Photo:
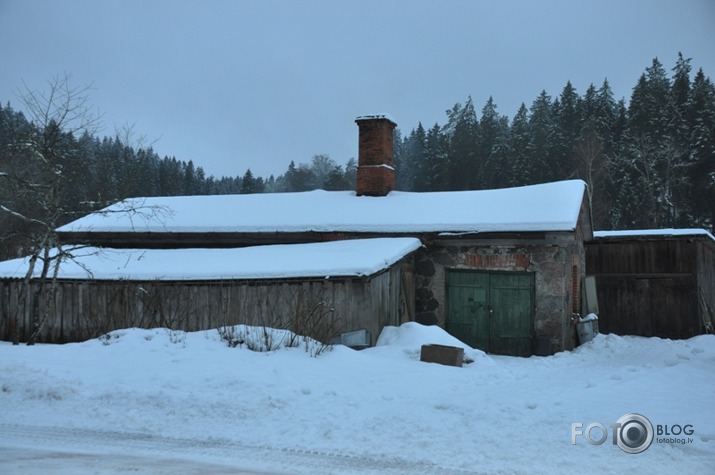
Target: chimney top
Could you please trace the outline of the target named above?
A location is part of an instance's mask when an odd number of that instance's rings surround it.
[[[368,115],[358,116],[355,120],[356,124],[361,121],[374,120],[386,120],[390,122],[396,126],[397,124],[395,120],[388,114],[374,114],[372,115]]]

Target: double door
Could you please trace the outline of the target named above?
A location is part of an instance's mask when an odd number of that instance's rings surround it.
[[[534,274],[523,272],[500,272],[461,270],[450,270],[446,274],[447,312],[445,325],[448,332],[470,346],[477,348],[489,353],[518,356],[528,356],[532,354],[532,345],[534,330]]]

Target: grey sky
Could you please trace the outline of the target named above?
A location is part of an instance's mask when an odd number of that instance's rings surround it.
[[[358,153],[355,116],[388,112],[406,134],[420,121],[426,126],[445,123],[445,110],[471,95],[478,112],[491,94],[500,112],[511,119],[522,101],[529,106],[542,89],[556,97],[569,79],[581,95],[589,85],[608,78],[617,99],[628,98],[636,81],[656,56],[669,71],[674,65],[679,51],[692,58],[693,72],[702,67],[707,75],[715,79],[715,0],[468,1],[338,0],[195,1],[181,0],[0,0],[0,100],[22,110],[16,95],[24,80],[33,89],[46,89],[49,78],[70,73],[74,86],[94,85],[88,99],[105,115],[102,135],[113,135],[116,128],[132,123],[137,133],[148,137],[157,153],[196,163],[211,175],[242,175],[248,167],[259,176],[284,173],[290,161],[309,162],[314,154],[325,153],[341,165]]]

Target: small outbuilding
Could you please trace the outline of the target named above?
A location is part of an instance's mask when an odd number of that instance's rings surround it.
[[[147,328],[161,327],[191,331],[241,324],[285,328],[329,342],[336,336],[348,332],[362,332],[367,338],[364,344],[373,344],[383,327],[411,320],[407,301],[413,293],[411,280],[403,274],[411,269],[410,257],[422,244],[415,238],[377,238],[362,240],[304,244],[260,246],[231,249],[120,249],[85,247],[74,249],[64,248],[74,256],[60,264],[55,295],[38,341],[59,342],[80,341],[96,337],[115,329],[136,327]],[[0,339],[12,339],[22,280],[28,268],[27,258],[0,262]],[[20,339],[24,341],[32,326],[32,315],[20,315]],[[43,316],[45,303],[41,300],[36,311]],[[36,288],[40,283],[33,279],[31,285]]]
[[[594,240],[586,244],[586,263],[587,275],[595,278],[599,317],[599,332],[677,339],[685,339],[704,333],[712,333],[715,325],[715,237],[704,229],[655,229],[651,230],[608,231],[596,231]]]

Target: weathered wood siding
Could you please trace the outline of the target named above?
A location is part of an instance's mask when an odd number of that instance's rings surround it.
[[[689,238],[660,238],[631,240],[602,239],[586,244],[586,260],[587,274],[596,278],[599,309],[599,331],[603,333],[682,339],[701,334],[703,330],[698,292],[702,288],[711,302],[715,294],[712,257],[708,263],[703,254],[712,254],[712,246],[705,245],[701,240]]]
[[[38,341],[58,343],[81,341],[97,337],[112,330],[135,327],[148,328],[162,327],[190,331],[216,328],[223,325],[247,324],[286,328],[324,340],[339,333],[367,328],[374,342],[384,325],[398,325],[407,310],[401,297],[404,291],[400,265],[394,265],[391,269],[369,278],[273,281],[215,281],[211,282],[129,281],[60,281],[54,301]],[[14,317],[17,310],[20,280],[0,280],[0,338],[11,341],[14,330]],[[20,339],[25,342],[32,329],[32,318],[23,316],[20,320]],[[39,312],[43,312],[45,305],[41,303]]]
[[[697,242],[697,264],[698,300],[700,313],[704,331],[707,333],[715,333],[715,242],[708,240],[701,240]]]

